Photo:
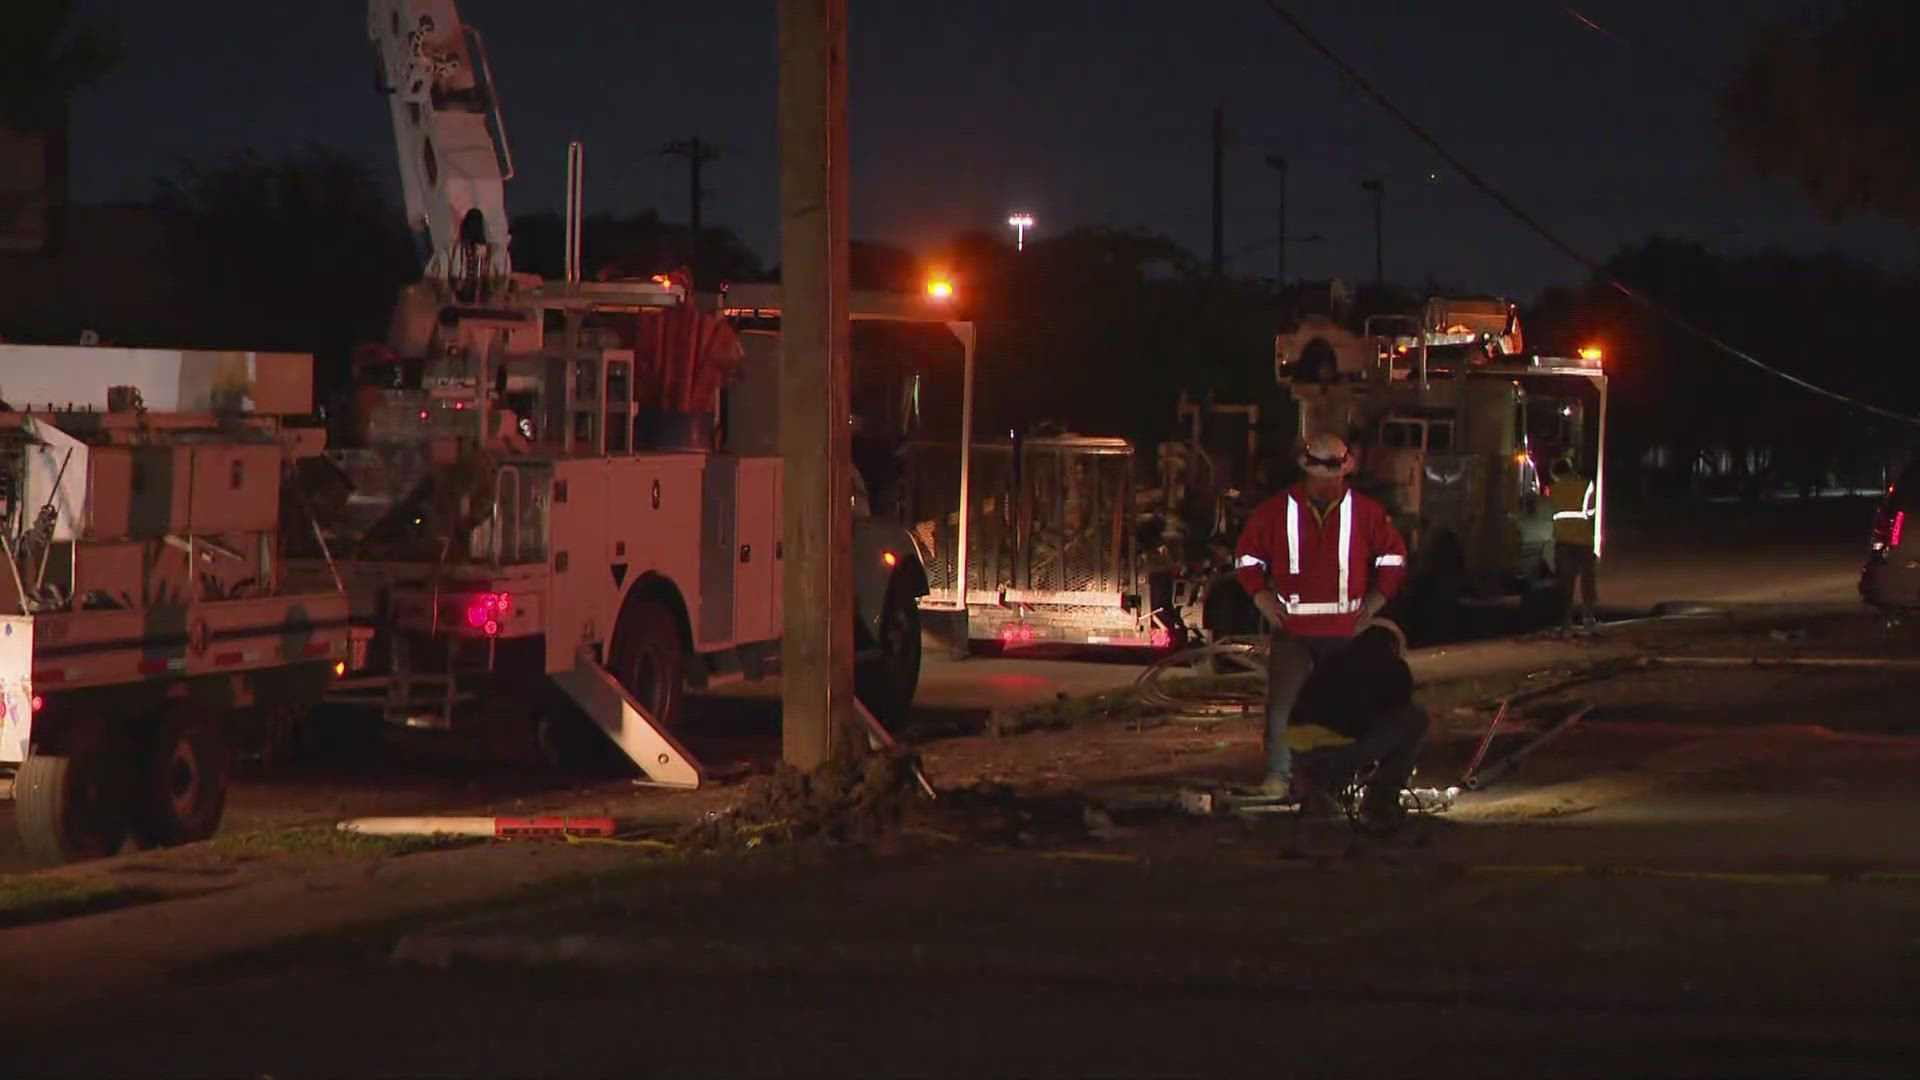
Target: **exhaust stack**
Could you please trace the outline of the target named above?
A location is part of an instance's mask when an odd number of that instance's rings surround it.
[[[564,275],[567,285],[578,285],[581,281],[581,243],[582,231],[584,152],[582,143],[576,140],[569,143],[567,159],[567,191],[566,195]]]

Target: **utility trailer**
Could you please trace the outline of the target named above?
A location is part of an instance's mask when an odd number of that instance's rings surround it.
[[[297,588],[283,578],[280,543],[283,473],[292,458],[321,449],[323,432],[286,423],[311,412],[311,359],[296,355],[0,344],[0,555],[8,566],[0,576],[0,769],[8,770],[24,847],[40,863],[113,855],[129,838],[147,847],[205,839],[217,830],[225,804],[232,738],[313,706],[354,660],[346,597],[332,579]]]
[[[965,555],[966,574],[960,574],[959,516],[951,511],[959,497],[951,482],[956,447],[924,442],[911,447],[910,514],[929,567],[930,603],[958,604],[964,594],[969,641],[994,642],[1013,648],[1042,644],[1164,648],[1176,642],[1182,626],[1171,606],[1172,576],[1140,551],[1134,449],[1126,439],[1063,434],[978,444],[972,447],[967,505],[972,534]]]

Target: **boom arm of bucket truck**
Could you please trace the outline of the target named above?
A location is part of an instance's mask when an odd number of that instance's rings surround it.
[[[443,283],[465,300],[499,293],[510,279],[509,225],[504,202],[504,185],[514,172],[482,39],[477,31],[461,22],[453,0],[369,0],[369,33],[378,61],[378,88],[388,96],[409,225],[424,256],[426,278]]]

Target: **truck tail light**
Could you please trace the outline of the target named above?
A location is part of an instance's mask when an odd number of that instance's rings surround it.
[[[1893,511],[1883,509],[1876,515],[1871,537],[1871,544],[1875,550],[1886,550],[1900,546],[1903,536],[1904,528],[1905,510]]]

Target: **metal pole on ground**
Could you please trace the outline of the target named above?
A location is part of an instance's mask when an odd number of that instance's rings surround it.
[[[846,0],[779,0],[779,114],[781,169],[782,358],[781,433],[784,469],[783,752],[785,762],[803,769],[816,768],[854,742],[851,478],[848,365],[849,299],[847,275]]]

